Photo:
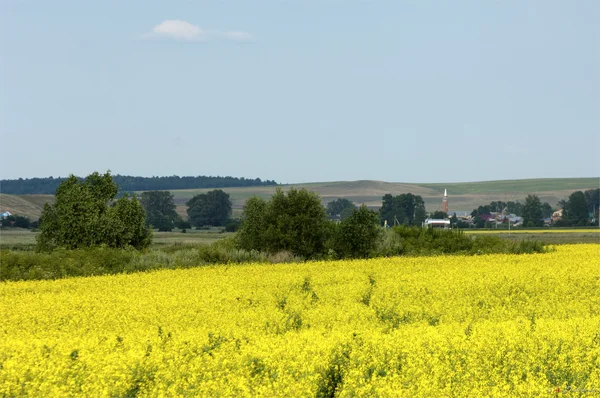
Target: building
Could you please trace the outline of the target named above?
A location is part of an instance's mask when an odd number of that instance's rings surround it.
[[[555,222],[562,219],[563,215],[563,209],[558,209],[557,211],[553,212],[552,217],[552,222]]]
[[[4,219],[10,216],[12,216],[12,212],[11,214],[9,211],[5,211],[7,212],[4,212],[0,214],[0,218]]]
[[[448,204],[447,191],[445,188],[444,193],[442,207],[442,211],[448,214]]]
[[[429,219],[429,218],[424,221],[423,226],[425,227],[438,228],[449,229],[451,228],[451,224],[450,220],[446,219]]]

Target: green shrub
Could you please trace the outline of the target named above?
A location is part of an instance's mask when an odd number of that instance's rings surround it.
[[[351,215],[338,224],[334,224],[332,231],[332,237],[330,241],[330,247],[334,251],[337,258],[367,258],[372,257],[382,233],[382,230],[379,225],[379,216],[376,212],[369,210],[364,205],[357,209],[353,209]]]

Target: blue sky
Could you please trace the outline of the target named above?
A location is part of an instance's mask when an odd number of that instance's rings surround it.
[[[109,169],[115,174],[151,175],[228,175],[274,179],[282,183],[368,179],[410,182],[442,182],[544,177],[595,177],[600,175],[600,27],[600,1],[310,1],[32,1],[0,0],[0,131],[2,142],[0,178],[82,175]]]

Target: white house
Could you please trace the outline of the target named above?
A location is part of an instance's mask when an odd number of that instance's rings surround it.
[[[423,225],[424,227],[441,228],[448,229],[452,226],[450,220],[446,219],[429,219],[429,218],[424,221]]]
[[[13,216],[11,215],[13,214],[8,211],[7,211],[0,214],[0,218],[4,219],[5,218],[10,217],[8,216]]]

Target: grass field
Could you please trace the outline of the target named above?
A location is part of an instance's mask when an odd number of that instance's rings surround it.
[[[231,233],[222,233],[219,228],[214,228],[210,230],[188,230],[186,234],[178,231],[170,232],[154,232],[153,246],[179,244],[210,244],[218,240],[231,235]],[[37,232],[33,232],[29,230],[19,229],[0,229],[0,249],[4,248],[17,249],[30,249],[34,247],[36,243]]]
[[[464,230],[469,234],[491,234],[504,239],[516,240],[535,240],[554,245],[561,244],[590,243],[600,244],[600,229],[567,229],[527,230],[502,230],[498,231],[494,230]]]
[[[600,245],[562,245],[552,253],[525,255],[447,256],[303,263],[223,266],[48,281],[0,283],[0,396],[120,396],[124,397],[189,396],[286,396],[303,397],[356,396],[457,397],[556,396],[559,389],[571,396],[594,396],[600,393],[600,267]]]
[[[600,178],[548,178],[544,179],[531,179],[509,180],[490,181],[459,183],[453,183],[417,184],[421,186],[436,189],[441,193],[446,188],[457,195],[473,194],[477,195],[495,193],[514,193],[525,194],[539,192],[570,191],[592,189],[600,187]]]
[[[493,234],[505,239],[520,240],[531,239],[541,241],[549,244],[578,243],[600,243],[600,229],[569,229],[525,230],[515,229],[510,231],[504,230],[464,230],[469,234]],[[233,235],[230,233],[223,233],[220,228],[213,228],[209,230],[188,230],[186,234],[178,231],[168,232],[154,232],[153,246],[179,244],[203,244],[207,245],[225,237]],[[19,229],[0,229],[0,248],[21,249],[30,249],[35,246],[37,233],[29,230]]]

